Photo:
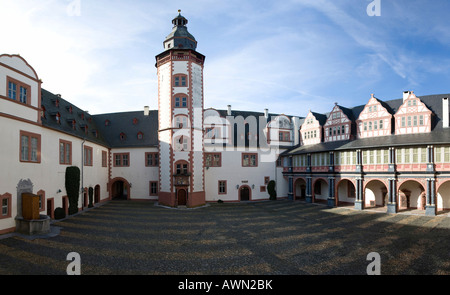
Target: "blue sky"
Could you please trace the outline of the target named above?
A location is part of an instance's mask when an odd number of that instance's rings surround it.
[[[403,90],[412,90],[418,95],[450,93],[450,23],[447,18],[450,7],[449,0],[380,0],[380,16],[369,16],[366,9],[372,0],[317,0],[251,1],[247,0],[213,1],[206,0],[182,1],[40,0],[0,0],[0,24],[3,39],[0,53],[19,54],[33,66],[44,83],[43,88],[58,94],[92,114],[141,110],[146,105],[157,110],[157,86],[155,56],[163,50],[162,42],[172,29],[171,21],[180,9],[189,22],[188,29],[198,42],[197,50],[206,56],[204,74],[205,108],[225,109],[229,103],[234,109],[260,111],[267,107],[271,112],[305,117],[308,111],[329,112],[336,103],[349,107],[365,104],[373,93],[382,100],[401,98]]]

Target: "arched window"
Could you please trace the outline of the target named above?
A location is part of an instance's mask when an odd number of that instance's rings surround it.
[[[186,108],[188,107],[188,103],[187,94],[178,94],[174,96],[174,102],[173,104],[175,108]]]
[[[185,115],[177,115],[176,117],[175,115],[174,126],[172,127],[177,128],[187,128],[188,126],[188,117]]]
[[[174,150],[177,151],[189,151],[189,137],[182,135],[174,138]]]
[[[138,132],[137,136],[138,140],[143,140],[143,138],[144,134],[142,132]]]
[[[121,134],[120,132],[120,136],[119,136],[121,141],[127,140],[126,139],[126,134],[122,132]]]

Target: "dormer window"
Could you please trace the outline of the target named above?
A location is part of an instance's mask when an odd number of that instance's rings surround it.
[[[138,132],[137,137],[138,140],[142,140],[144,135],[143,134],[142,132]]]
[[[126,134],[122,132],[123,133],[120,133],[119,137],[121,141],[127,140],[126,139]]]
[[[133,120],[133,125],[137,125],[138,121],[137,117],[136,119],[135,117]]]
[[[109,120],[105,120],[105,126],[110,126],[111,122]]]

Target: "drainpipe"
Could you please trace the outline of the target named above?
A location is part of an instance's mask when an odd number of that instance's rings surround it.
[[[82,192],[81,196],[83,199],[84,184],[84,179],[83,175],[84,171],[84,145],[86,141],[84,138],[81,147],[81,194]],[[83,202],[84,200],[82,199],[82,208],[83,208]]]

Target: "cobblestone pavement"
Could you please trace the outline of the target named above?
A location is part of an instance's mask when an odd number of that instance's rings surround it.
[[[214,275],[231,274],[272,275],[335,274],[364,275],[369,264],[366,256],[371,252],[379,252],[381,259],[381,274],[450,274],[450,218],[445,216],[431,217],[407,214],[389,214],[343,208],[333,208],[296,201],[281,200],[261,202],[232,204],[212,204],[196,209],[167,209],[150,202],[128,201],[112,201],[98,207],[52,224],[52,228],[60,228],[59,234],[53,237],[32,239],[17,235],[0,238],[0,274],[65,274],[69,263],[66,259],[69,252],[78,252],[81,258],[81,274],[159,274],[190,275],[205,274]]]

